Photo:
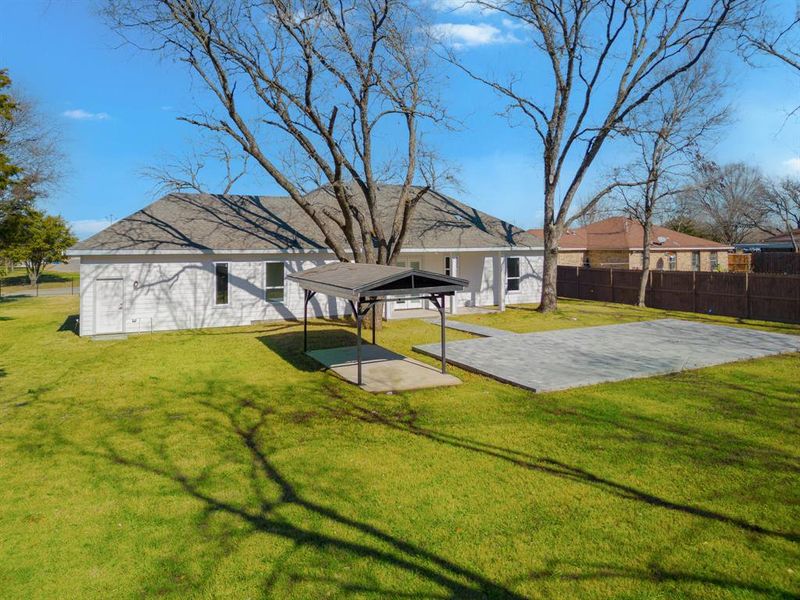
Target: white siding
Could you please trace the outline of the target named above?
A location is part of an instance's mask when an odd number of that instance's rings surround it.
[[[81,335],[94,335],[94,281],[99,278],[122,278],[124,282],[125,332],[186,329],[250,324],[255,321],[303,317],[303,294],[300,287],[287,280],[283,303],[267,302],[264,295],[267,261],[285,260],[285,274],[311,268],[332,261],[333,257],[300,258],[296,255],[236,256],[215,255],[212,259],[208,257],[84,257],[81,263],[81,294],[80,325]],[[347,313],[346,303],[319,294],[309,304],[309,316],[339,316]],[[215,305],[214,263],[227,262],[229,266],[229,301],[227,305]]]
[[[286,274],[304,270],[335,260],[334,255],[219,255],[211,256],[180,256],[82,257],[80,265],[81,276],[80,335],[93,335],[95,330],[94,297],[95,280],[105,278],[122,278],[124,288],[124,315],[125,331],[129,333],[224,326],[245,325],[260,321],[303,318],[303,289],[287,280],[283,303],[266,302],[264,295],[267,261],[284,261]],[[494,284],[494,266],[499,253],[464,252],[460,253],[408,253],[408,258],[420,260],[422,269],[443,273],[445,255],[457,257],[457,275],[470,281],[469,288],[456,296],[458,306],[487,306],[497,304],[499,287]],[[520,291],[506,294],[506,303],[531,303],[539,301],[541,292],[542,252],[531,252],[505,254],[520,257]],[[309,303],[309,316],[340,316],[350,312],[345,302],[319,294]],[[216,262],[227,262],[229,266],[229,304],[222,306],[215,305],[215,289],[214,266]]]

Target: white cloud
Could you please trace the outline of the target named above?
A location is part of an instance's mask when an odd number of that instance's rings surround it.
[[[455,48],[473,47],[497,44],[518,43],[523,41],[511,33],[504,31],[488,23],[481,23],[476,25],[455,23],[441,23],[432,25],[432,34],[441,41],[451,44]]]
[[[81,109],[73,109],[62,112],[62,116],[76,120],[106,120],[110,119],[110,114],[103,112],[94,113]]]
[[[91,236],[107,227],[112,223],[107,219],[86,219],[71,221],[70,223],[73,233],[81,240]]]
[[[787,160],[783,161],[783,166],[789,171],[794,174],[800,174],[800,157],[794,157]]]

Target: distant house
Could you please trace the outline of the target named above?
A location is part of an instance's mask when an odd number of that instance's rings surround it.
[[[303,316],[303,291],[285,276],[336,260],[315,223],[288,197],[170,194],[73,247],[68,254],[80,258],[80,335],[241,325],[268,320],[293,319]],[[510,224],[432,190],[422,197],[412,217],[398,265],[462,277],[470,282],[469,288],[455,296],[449,307],[452,313],[463,307],[539,302],[541,290],[542,240]],[[338,316],[350,312],[344,302],[315,297],[310,306],[312,316]],[[398,186],[380,186],[378,208],[388,227],[396,206]],[[306,198],[324,214],[335,214],[336,204],[327,188],[319,188]],[[424,308],[424,300],[396,300],[385,305],[387,319],[400,310]]]
[[[800,229],[794,229],[791,235],[787,232],[767,237],[758,242],[744,243],[736,245],[736,250],[746,252],[795,252],[795,248],[792,238],[794,238],[794,243],[800,244]]]
[[[559,265],[641,269],[644,230],[639,222],[625,217],[612,217],[583,227],[569,230],[562,236],[559,247]],[[651,268],[657,270],[704,271],[727,270],[728,254],[733,248],[726,245],[654,225],[652,234],[651,253]],[[528,232],[541,237],[543,231],[534,229]]]

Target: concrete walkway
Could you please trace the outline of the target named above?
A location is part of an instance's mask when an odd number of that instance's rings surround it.
[[[477,325],[448,319],[446,322],[446,328],[469,333],[483,337],[497,337],[511,335],[516,335],[515,333],[486,326]],[[440,326],[440,318],[423,319],[423,320],[436,326]]]
[[[800,336],[764,332],[751,329],[713,325],[673,319],[502,336],[450,342],[447,348],[447,358],[450,363],[532,391],[550,391],[634,378],[653,376],[771,355],[800,351]],[[430,356],[440,357],[439,344],[416,345],[414,349]]]
[[[443,373],[437,368],[396,353],[377,345],[362,344],[362,389],[371,392],[382,393],[457,385],[462,382],[454,376]],[[309,351],[307,354],[350,383],[357,384],[356,345],[329,349]]]

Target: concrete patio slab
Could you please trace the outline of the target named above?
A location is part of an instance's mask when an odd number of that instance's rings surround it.
[[[362,347],[362,389],[371,392],[380,393],[411,390],[436,387],[457,385],[462,382],[454,376],[441,373],[439,369],[396,353],[377,345],[365,344]],[[356,345],[336,348],[310,351],[307,354],[350,383],[357,384]]]
[[[766,356],[800,351],[800,336],[772,333],[743,328],[713,325],[673,319],[482,338],[448,343],[447,358],[450,363],[532,391],[552,391],[613,381],[659,375]],[[440,357],[439,344],[427,344],[414,347],[423,354]]]
[[[513,332],[498,329],[486,326],[478,325],[452,320],[447,320],[445,324],[446,328],[465,332],[484,337],[494,337],[510,335],[517,335]],[[424,321],[440,327],[440,319],[438,318],[424,319]]]

